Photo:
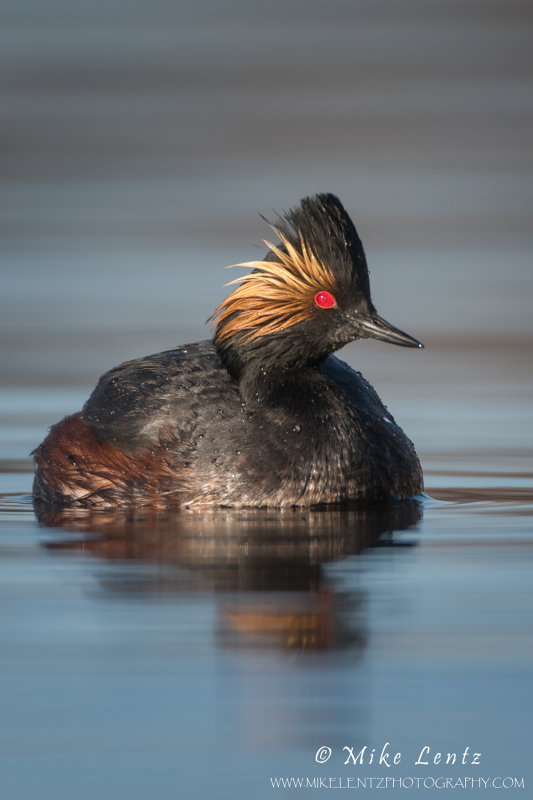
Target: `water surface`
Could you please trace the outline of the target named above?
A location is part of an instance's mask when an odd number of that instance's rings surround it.
[[[95,2],[88,4],[6,2],[2,32],[2,267],[0,303],[0,787],[7,798],[177,797],[242,800],[318,794],[321,789],[273,789],[271,777],[525,778],[524,797],[531,791],[532,647],[532,476],[531,177],[532,105],[530,13],[521,2],[359,2],[231,3]],[[367,251],[374,302],[382,315],[426,344],[420,353],[369,341],[346,347],[341,355],[368,378],[416,445],[423,464],[428,498],[385,508],[160,514],[33,511],[29,454],[57,419],[80,408],[101,373],[124,360],[210,336],[205,321],[225,294],[223,266],[258,257],[266,227],[258,215],[289,207],[308,192],[336,191],[353,215]],[[400,765],[344,765],[345,748],[383,748],[402,753]],[[480,753],[481,764],[414,765],[423,747],[435,753]],[[321,747],[333,749],[326,764],[314,760]],[[448,795],[430,784],[420,796]],[[392,787],[387,796],[420,791]]]

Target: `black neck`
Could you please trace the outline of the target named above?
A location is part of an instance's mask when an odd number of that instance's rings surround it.
[[[269,398],[274,398],[287,391],[294,391],[297,385],[304,385],[312,376],[317,374],[317,368],[329,353],[321,354],[319,358],[313,359],[305,356],[292,346],[288,346],[286,350],[279,348],[279,341],[276,347],[268,348],[263,340],[261,345],[229,346],[219,350],[219,355],[229,373],[239,384],[243,399],[252,404],[262,403]]]

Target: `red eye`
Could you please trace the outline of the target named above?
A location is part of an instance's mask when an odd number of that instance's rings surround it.
[[[316,305],[320,308],[326,309],[336,307],[337,303],[335,297],[330,292],[326,291],[319,291],[315,296],[314,301]]]

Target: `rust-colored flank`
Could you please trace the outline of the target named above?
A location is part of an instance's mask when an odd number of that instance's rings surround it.
[[[33,492],[36,499],[51,503],[67,501],[84,505],[102,507],[135,503],[167,506],[172,503],[172,496],[183,484],[165,459],[162,448],[136,455],[123,452],[112,443],[96,435],[78,413],[67,417],[52,427],[49,437],[33,452],[37,469]]]

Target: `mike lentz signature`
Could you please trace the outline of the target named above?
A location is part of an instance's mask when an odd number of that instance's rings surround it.
[[[366,745],[358,750],[354,747],[345,746],[340,749],[344,765],[380,765],[388,767],[402,763],[402,752],[392,752],[390,743],[386,742],[379,752],[378,748],[371,748]],[[442,765],[452,765],[456,764],[469,765],[480,765],[482,753],[478,752],[472,752],[470,746],[466,746],[462,752],[443,752],[435,751],[428,745],[423,745],[410,762],[415,766]],[[323,746],[316,751],[315,758],[316,763],[326,763],[331,758],[333,751],[331,747]]]

